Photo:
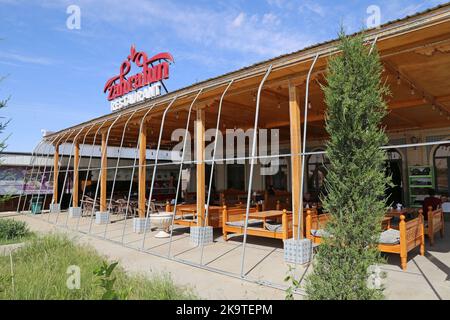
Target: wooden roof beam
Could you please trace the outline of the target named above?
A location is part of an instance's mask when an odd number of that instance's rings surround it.
[[[440,109],[445,112],[450,113],[450,109],[438,101],[436,97],[417,84],[413,79],[404,72],[400,72],[397,68],[388,61],[384,59],[383,63],[386,70],[397,76],[401,76],[399,77],[408,83],[409,83],[413,90],[417,92],[421,92],[423,96],[422,98],[422,102],[424,105],[426,100],[431,105],[436,105]]]

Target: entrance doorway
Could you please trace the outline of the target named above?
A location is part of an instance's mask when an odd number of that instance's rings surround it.
[[[392,184],[394,185],[388,187],[386,191],[387,204],[390,206],[395,206],[399,203],[405,206],[403,195],[403,175],[402,156],[398,151],[394,149],[395,150],[388,150],[387,153],[388,160],[386,162],[386,175],[392,177]]]
[[[436,188],[437,194],[441,195],[448,196],[450,189],[450,144],[445,144],[447,145],[442,145],[438,148],[436,150],[434,154],[434,162],[436,181]]]

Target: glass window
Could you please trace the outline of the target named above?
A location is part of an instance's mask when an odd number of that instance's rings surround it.
[[[436,189],[437,193],[442,194],[448,194],[450,187],[449,182],[450,184],[450,174],[449,170],[450,162],[450,144],[446,144],[448,145],[443,145],[436,149],[434,157],[434,163],[436,179]]]

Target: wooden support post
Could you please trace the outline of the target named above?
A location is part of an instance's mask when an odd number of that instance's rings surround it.
[[[144,120],[144,122],[141,129],[139,135],[139,163],[138,198],[138,210],[139,218],[145,218],[146,210],[145,211],[146,205],[146,154],[147,132],[147,126]]]
[[[205,210],[205,147],[205,143],[204,139],[205,133],[205,113],[204,109],[198,109],[196,115],[195,127],[196,151],[196,158],[197,162],[196,173],[197,177],[196,182],[197,197],[196,201],[197,205],[197,226],[204,226]]]
[[[59,145],[55,145],[54,160],[54,168],[53,173],[54,171],[53,178],[53,193],[52,204],[57,204],[58,202],[58,187],[59,167]]]
[[[100,212],[106,212],[107,210],[107,164],[108,166],[107,159],[107,143],[106,139],[107,137],[107,133],[103,131],[102,135],[101,148],[101,163],[100,186]]]
[[[400,250],[401,266],[404,271],[407,269],[407,257],[408,251],[407,244],[406,231],[406,227],[405,216],[401,214],[400,219],[399,227],[400,235]]]
[[[78,142],[75,142],[74,147],[74,163],[73,184],[73,188],[72,207],[77,208],[79,203],[79,167],[80,147]]]
[[[291,162],[292,199],[293,221],[293,234],[296,239],[298,236],[299,212],[299,208],[302,217],[303,215],[302,195],[300,195],[300,186],[303,176],[301,172],[301,125],[300,112],[301,112],[299,100],[300,96],[298,88],[290,83],[289,84],[289,103],[290,125],[290,133],[291,155],[292,153]],[[302,224],[299,238],[304,238],[304,226]]]

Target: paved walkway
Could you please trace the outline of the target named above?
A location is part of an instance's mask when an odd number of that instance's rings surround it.
[[[285,295],[283,290],[263,286],[226,275],[213,272],[156,256],[103,239],[76,232],[64,227],[49,223],[44,219],[37,217],[20,215],[13,218],[27,222],[32,230],[44,233],[55,232],[61,232],[66,233],[77,241],[90,244],[99,252],[111,260],[119,260],[122,267],[131,272],[149,273],[156,272],[169,272],[177,285],[189,286],[201,297],[207,299],[284,299]],[[450,299],[450,235],[448,231],[444,238],[437,237],[435,245],[431,247],[427,241],[426,256],[420,256],[415,250],[410,254],[407,271],[403,271],[399,268],[400,263],[397,255],[388,255],[388,264],[382,266],[383,270],[387,272],[386,287],[386,295],[388,299]],[[272,273],[277,275],[278,283],[283,284],[282,279],[286,269],[280,256],[278,266],[273,264],[275,260],[270,262]],[[12,214],[0,213],[0,218]],[[239,260],[227,262],[238,265]],[[446,230],[450,230],[450,226],[448,222]],[[264,275],[268,272],[264,267]]]
[[[6,213],[0,213],[0,218],[8,216],[18,220],[26,221],[32,231],[43,233],[61,232],[66,234],[78,242],[91,245],[101,254],[114,261],[119,261],[119,264],[126,270],[131,272],[148,273],[169,273],[177,285],[186,286],[192,288],[195,293],[202,298],[207,299],[237,299],[241,300],[256,299],[284,299],[286,293],[282,290],[268,287],[245,281],[225,275],[220,274],[156,256],[126,247],[107,240],[101,239],[67,229],[47,222],[35,217],[22,215],[16,216]]]

